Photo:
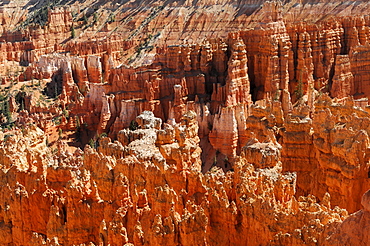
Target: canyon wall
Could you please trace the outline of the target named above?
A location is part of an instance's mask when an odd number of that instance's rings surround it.
[[[87,0],[64,3],[60,1],[12,1],[0,3],[0,72],[1,78],[0,185],[0,245],[339,245],[368,245],[367,229],[369,177],[370,121],[368,99],[370,92],[368,67],[370,63],[370,19],[362,14],[370,8],[366,1],[198,1],[138,1],[124,2]]]

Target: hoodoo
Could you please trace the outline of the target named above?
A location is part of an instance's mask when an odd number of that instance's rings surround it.
[[[0,246],[47,245],[121,245],[366,245],[370,244],[370,111],[368,103],[370,95],[370,31],[370,2],[361,0],[345,1],[291,1],[233,0],[163,1],[135,0],[129,1],[65,0],[7,0],[0,3]]]

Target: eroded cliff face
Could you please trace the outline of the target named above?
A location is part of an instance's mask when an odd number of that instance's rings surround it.
[[[1,78],[0,185],[0,245],[368,245],[368,226],[370,123],[368,74],[370,26],[369,18],[361,14],[370,7],[367,2],[297,1],[236,1],[159,2],[134,1],[123,3],[111,1],[102,3],[90,0],[83,2],[60,2],[8,1],[0,4],[0,72]]]
[[[13,131],[2,137],[2,188],[1,192],[2,244],[31,245],[73,245],[92,242],[97,245],[123,245],[130,242],[136,245],[151,245],[236,244],[298,244],[322,242],[335,225],[343,220],[347,214],[346,210],[331,207],[328,192],[319,204],[313,196],[295,198],[297,174],[282,172],[282,164],[279,159],[281,146],[277,143],[254,143],[245,147],[241,155],[233,163],[233,170],[226,173],[217,167],[203,175],[200,171],[201,163],[197,121],[195,113],[190,111],[181,118],[180,122],[165,124],[151,112],[145,111],[136,118],[137,130],[124,129],[118,132],[116,142],[105,136],[99,140],[99,148],[93,149],[87,145],[83,151],[76,150],[73,154],[66,150],[62,141],[57,142],[58,148],[50,152],[45,142],[45,136],[39,128],[31,128],[20,131]],[[254,151],[250,156],[247,151]]]

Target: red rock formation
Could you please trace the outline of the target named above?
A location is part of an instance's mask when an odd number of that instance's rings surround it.
[[[339,225],[337,230],[326,240],[325,245],[369,245],[368,231],[369,232],[368,228],[369,208],[369,190],[363,196],[361,202],[363,208],[359,211],[353,214],[346,219]]]
[[[359,46],[354,49],[353,50],[350,55],[351,55],[351,64],[353,76],[355,92],[357,97],[363,97],[368,95],[369,91],[369,78],[365,72],[367,68],[368,64],[368,60],[367,59],[369,52],[369,45],[364,45],[366,46]]]
[[[49,6],[37,6],[35,1],[3,2],[0,7],[0,73],[1,77],[0,118],[1,125],[0,138],[0,245],[240,245],[320,245],[367,244],[367,192],[362,201],[363,209],[347,218],[347,211],[351,213],[362,208],[360,198],[369,188],[369,112],[366,99],[370,92],[368,68],[369,60],[370,18],[362,15],[368,10],[367,2],[309,1],[298,2],[232,1],[133,1],[120,4],[89,0],[61,7],[53,1]]]
[[[88,56],[87,59],[87,63],[88,79],[90,83],[101,83],[102,75],[102,66],[100,61],[100,57],[94,56]]]
[[[285,25],[281,20],[273,22],[265,23],[261,23],[259,28],[249,31],[241,32],[241,36],[247,48],[248,62],[249,71],[251,82],[255,86],[254,98],[259,99],[268,98],[272,98],[279,93],[280,90],[288,90],[289,75],[288,71],[289,59],[292,59],[291,44],[289,37],[286,31]]]
[[[339,98],[343,98],[349,95],[353,95],[354,94],[354,90],[353,77],[351,70],[351,66],[349,60],[348,55],[339,55],[336,57],[335,68],[335,75],[334,73],[333,80],[331,90],[331,95],[334,97]]]
[[[237,105],[241,103],[246,103],[251,102],[250,90],[250,86],[248,74],[247,59],[246,53],[245,46],[242,40],[237,40],[232,44],[231,51],[232,53],[228,65],[228,74],[225,85],[226,89],[226,97],[225,106],[233,106]]]
[[[0,215],[4,220],[1,240],[2,244],[13,243],[27,245],[56,241],[60,244],[100,243],[171,244],[192,244],[195,240],[207,243],[217,242],[234,244],[241,241],[253,245],[262,243],[279,242],[301,244],[308,240],[321,242],[326,238],[317,230],[306,231],[306,225],[321,225],[320,228],[329,228],[334,221],[341,221],[346,212],[339,210],[331,210],[327,201],[321,205],[315,203],[314,197],[302,198],[298,201],[294,198],[295,186],[295,176],[290,174],[281,174],[278,166],[271,165],[272,169],[256,169],[242,157],[234,165],[234,172],[225,174],[220,170],[216,169],[203,176],[200,172],[200,149],[198,143],[196,118],[194,113],[189,113],[184,116],[181,123],[159,129],[161,122],[148,111],[136,118],[138,129],[134,131],[126,130],[119,133],[119,142],[112,143],[109,138],[103,138],[100,143],[99,152],[87,146],[84,152],[84,158],[80,152],[73,154],[64,151],[51,155],[45,155],[44,134],[38,129],[29,129],[22,135],[25,140],[34,142],[33,146],[18,142],[20,132],[2,142],[3,148],[2,163],[10,163],[3,166],[2,170],[7,167],[10,171],[2,172],[4,183],[11,175],[16,175],[18,181],[2,186],[1,193],[10,192],[10,197],[1,195],[1,205],[8,204]],[[19,159],[6,159],[13,154],[22,153]],[[17,152],[26,146],[31,146],[31,152]],[[279,224],[274,223],[276,214],[281,218]],[[228,230],[230,235],[226,237],[220,232]],[[296,220],[293,224],[290,214],[295,214]],[[263,217],[257,220],[256,211]],[[268,213],[274,206],[275,214]],[[125,154],[119,158],[120,152]],[[303,236],[309,232],[309,237]],[[30,163],[29,167],[23,164]],[[26,224],[21,222],[30,221]]]
[[[238,135],[237,122],[235,116],[235,108],[225,107],[227,108],[222,108],[220,113],[214,118],[212,130],[209,134],[209,138],[210,142],[215,149],[228,156],[236,156],[236,151],[238,140]]]

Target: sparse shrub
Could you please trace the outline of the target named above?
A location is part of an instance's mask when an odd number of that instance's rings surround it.
[[[111,13],[108,19],[108,23],[116,22],[115,21],[115,15],[112,13]]]
[[[72,25],[71,30],[71,38],[74,39],[76,37],[74,25],[73,27]]]
[[[89,145],[92,146],[90,147],[96,149],[96,141],[94,139],[90,139],[89,141]]]
[[[138,123],[136,121],[132,120],[130,124],[129,129],[133,131],[137,129],[138,127]]]
[[[62,132],[63,132],[61,128],[59,128],[58,131],[59,139],[62,139]]]
[[[295,91],[294,92],[297,98],[297,100],[300,100],[303,96],[304,95],[302,79],[302,71],[300,71],[300,80],[299,78],[298,83]]]
[[[86,25],[88,22],[87,16],[84,14],[83,17],[84,24]]]
[[[65,118],[69,119],[69,114],[68,110],[64,109],[63,110],[62,114],[66,117]]]
[[[1,110],[3,115],[4,115],[7,121],[7,123],[10,123],[12,120],[12,116],[10,111],[9,102],[8,98],[6,98],[2,104],[2,110]]]
[[[303,96],[303,87],[302,80],[300,80],[299,79],[298,84],[296,88],[295,92],[294,92],[297,98],[297,100],[301,99]]]
[[[96,12],[94,12],[93,17],[93,21],[95,24],[98,20],[98,13]]]

